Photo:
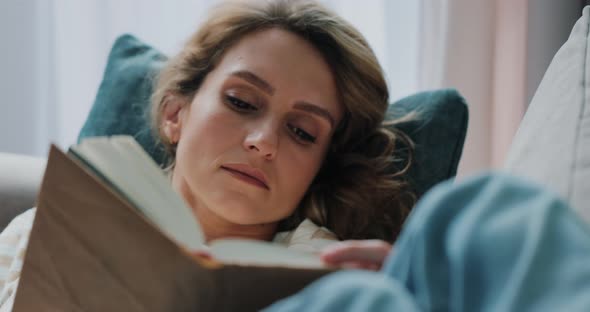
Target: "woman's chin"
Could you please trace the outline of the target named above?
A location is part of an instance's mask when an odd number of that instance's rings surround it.
[[[272,220],[269,220],[268,214],[258,210],[250,207],[237,206],[225,206],[227,207],[218,213],[221,217],[234,224],[243,225],[252,225],[272,222]]]
[[[284,211],[291,209],[283,208],[284,202],[278,203],[264,194],[250,191],[244,188],[235,188],[231,186],[225,186],[222,191],[211,192],[207,194],[208,200],[205,201],[208,207],[217,215],[231,223],[243,225],[250,225],[274,223],[290,215],[292,211]]]

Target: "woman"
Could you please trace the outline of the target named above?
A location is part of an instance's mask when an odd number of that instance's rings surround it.
[[[187,201],[202,224],[207,240],[235,236],[264,240],[280,240],[288,245],[313,251],[322,247],[330,240],[370,239],[394,240],[414,199],[400,177],[406,169],[391,173],[394,144],[400,140],[409,145],[405,135],[388,132],[382,123],[388,103],[387,87],[377,60],[362,35],[342,19],[313,2],[299,1],[240,1],[224,3],[211,13],[198,32],[190,38],[181,53],[171,60],[160,74],[153,97],[153,125],[171,157],[169,167],[173,186]],[[389,249],[388,244],[372,242],[380,251]]]
[[[388,102],[388,90],[376,58],[362,35],[345,21],[313,1],[227,1],[215,9],[178,55],[170,60],[159,76],[153,97],[153,123],[157,133],[170,155],[169,171],[173,188],[181,194],[200,222],[208,241],[224,237],[242,237],[276,242],[311,252],[323,252],[324,260],[332,265],[378,269],[390,249],[403,221],[413,202],[413,197],[401,178],[405,169],[394,171],[392,155],[396,141],[410,142],[402,135],[385,130],[383,121]],[[15,219],[0,236],[0,244],[4,251],[1,301],[4,309],[11,306],[34,213],[33,208]],[[351,239],[376,239],[368,242],[354,241],[325,248],[332,242]]]

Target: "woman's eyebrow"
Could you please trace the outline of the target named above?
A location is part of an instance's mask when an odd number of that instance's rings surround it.
[[[333,129],[335,122],[335,121],[333,117],[330,113],[329,111],[314,104],[308,102],[300,101],[299,101],[294,104],[294,108],[300,110],[316,115],[328,121]]]
[[[247,81],[248,82],[254,85],[264,91],[270,95],[273,95],[275,92],[275,88],[269,83],[265,80],[258,76],[252,72],[247,70],[241,70],[230,73],[230,76],[235,76]]]
[[[270,95],[273,95],[275,92],[275,88],[268,82],[252,72],[247,70],[239,70],[231,73],[230,76],[235,76],[244,80],[254,85]],[[335,122],[334,118],[329,111],[317,105],[307,102],[303,101],[299,101],[295,103],[294,108],[300,110],[313,114],[322,118],[326,120],[330,123],[331,127],[334,127]]]

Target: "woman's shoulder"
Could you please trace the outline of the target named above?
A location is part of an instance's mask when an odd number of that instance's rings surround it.
[[[36,212],[36,208],[33,207],[20,214],[13,219],[11,221],[4,229],[0,234],[1,237],[9,233],[13,233],[20,232],[24,230],[30,230],[32,226]]]
[[[13,253],[22,239],[26,239],[31,230],[36,212],[36,208],[31,208],[20,214],[11,221],[6,228],[4,228],[0,234],[0,265],[3,264],[6,257],[14,257]]]
[[[291,231],[280,232],[275,235],[273,242],[285,245],[287,248],[294,249],[306,252],[310,252],[314,253],[333,243],[338,242],[336,235],[324,227],[320,227],[310,220],[306,218],[298,227]]]
[[[14,218],[4,230],[0,234],[0,267],[8,262],[11,262],[12,258],[16,256],[17,249],[21,245],[23,240],[27,240],[32,227],[36,211],[36,208],[31,208]]]
[[[31,208],[14,218],[4,230],[0,234],[0,306],[4,307],[5,302],[12,297],[17,285],[28,240],[35,216],[36,208]]]

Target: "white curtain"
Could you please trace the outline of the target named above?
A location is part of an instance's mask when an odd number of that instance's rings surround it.
[[[131,33],[168,54],[176,52],[185,39],[197,26],[203,14],[214,2],[213,0],[177,0],[171,1],[149,0],[136,1],[126,0],[89,0],[85,1],[65,0],[39,1],[40,6],[46,6],[44,12],[47,25],[46,30],[47,45],[44,50],[49,51],[49,58],[46,64],[46,82],[51,84],[50,93],[45,97],[49,103],[38,103],[44,108],[51,108],[52,114],[39,117],[47,121],[41,125],[47,128],[47,134],[36,148],[40,155],[44,155],[49,141],[53,141],[64,147],[74,143],[92,104],[102,77],[111,45],[117,37],[124,33]]]
[[[0,107],[0,151],[45,156],[50,142],[54,142],[63,147],[73,144],[91,106],[97,91],[111,46],[116,37],[124,33],[131,33],[167,54],[175,53],[187,37],[194,31],[209,7],[215,4],[218,0],[50,0],[1,0],[0,5],[0,34],[14,37],[13,41],[7,41],[0,63],[6,70],[0,73],[0,86],[5,97]],[[360,2],[356,0],[323,0],[325,4],[353,23],[368,39],[384,68],[390,85],[392,101],[417,91],[418,2],[402,0],[372,0]],[[17,28],[21,33],[14,35]],[[11,51],[8,59],[6,50]]]

